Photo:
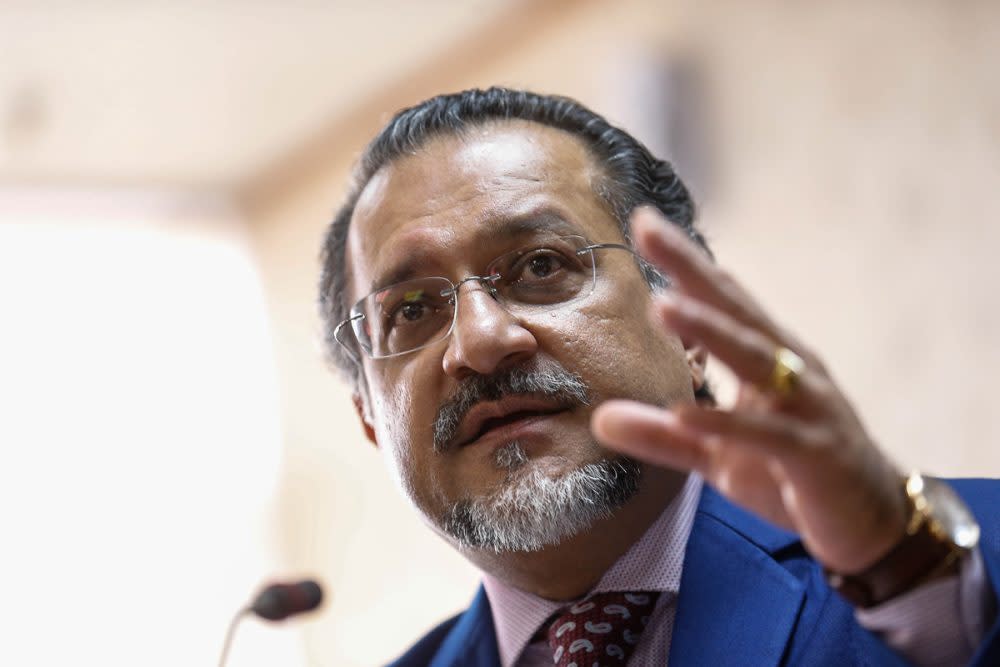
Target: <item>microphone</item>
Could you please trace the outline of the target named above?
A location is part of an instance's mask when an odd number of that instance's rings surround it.
[[[311,611],[318,607],[322,603],[323,594],[320,586],[315,580],[305,580],[295,583],[276,583],[263,589],[248,609],[261,618],[271,621],[279,621],[294,615]]]
[[[323,602],[323,592],[321,587],[315,580],[308,579],[291,583],[276,583],[266,587],[258,593],[252,603],[240,609],[232,620],[228,629],[219,663],[220,667],[224,666],[238,625],[242,618],[251,613],[262,619],[274,622],[280,621],[292,616],[314,610]]]

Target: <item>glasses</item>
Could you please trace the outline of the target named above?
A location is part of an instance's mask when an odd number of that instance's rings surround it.
[[[443,340],[450,335],[457,320],[458,290],[465,282],[477,282],[513,316],[522,317],[561,308],[571,307],[589,296],[597,284],[598,270],[594,251],[612,249],[623,250],[633,255],[647,275],[663,276],[626,245],[615,243],[590,244],[583,236],[570,235],[557,237],[499,256],[488,265],[484,276],[469,276],[455,283],[444,277],[429,277],[403,281],[377,290],[358,301],[351,309],[348,318],[338,324],[334,331],[334,338],[354,357],[351,346],[341,338],[348,325],[361,349],[372,359],[383,359],[410,353]]]

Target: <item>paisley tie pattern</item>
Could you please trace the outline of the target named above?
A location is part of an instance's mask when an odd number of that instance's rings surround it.
[[[564,610],[549,626],[547,635],[549,644],[553,650],[553,664],[559,667],[620,667],[624,665],[635,648],[654,608],[660,592],[634,593],[611,592],[596,594]]]

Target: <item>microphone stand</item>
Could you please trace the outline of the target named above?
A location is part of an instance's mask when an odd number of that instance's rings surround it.
[[[244,617],[248,615],[251,611],[251,607],[244,607],[235,614],[228,627],[223,646],[221,655],[218,663],[218,667],[224,667],[234,638],[237,627]]]

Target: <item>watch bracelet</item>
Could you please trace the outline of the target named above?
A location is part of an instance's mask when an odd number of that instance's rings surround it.
[[[828,584],[856,607],[869,608],[887,601],[939,576],[953,566],[965,550],[942,540],[939,523],[929,514],[926,501],[921,496],[919,504],[907,491],[905,479],[902,488],[909,512],[903,536],[885,555],[861,572],[851,575],[845,575],[823,568]]]

